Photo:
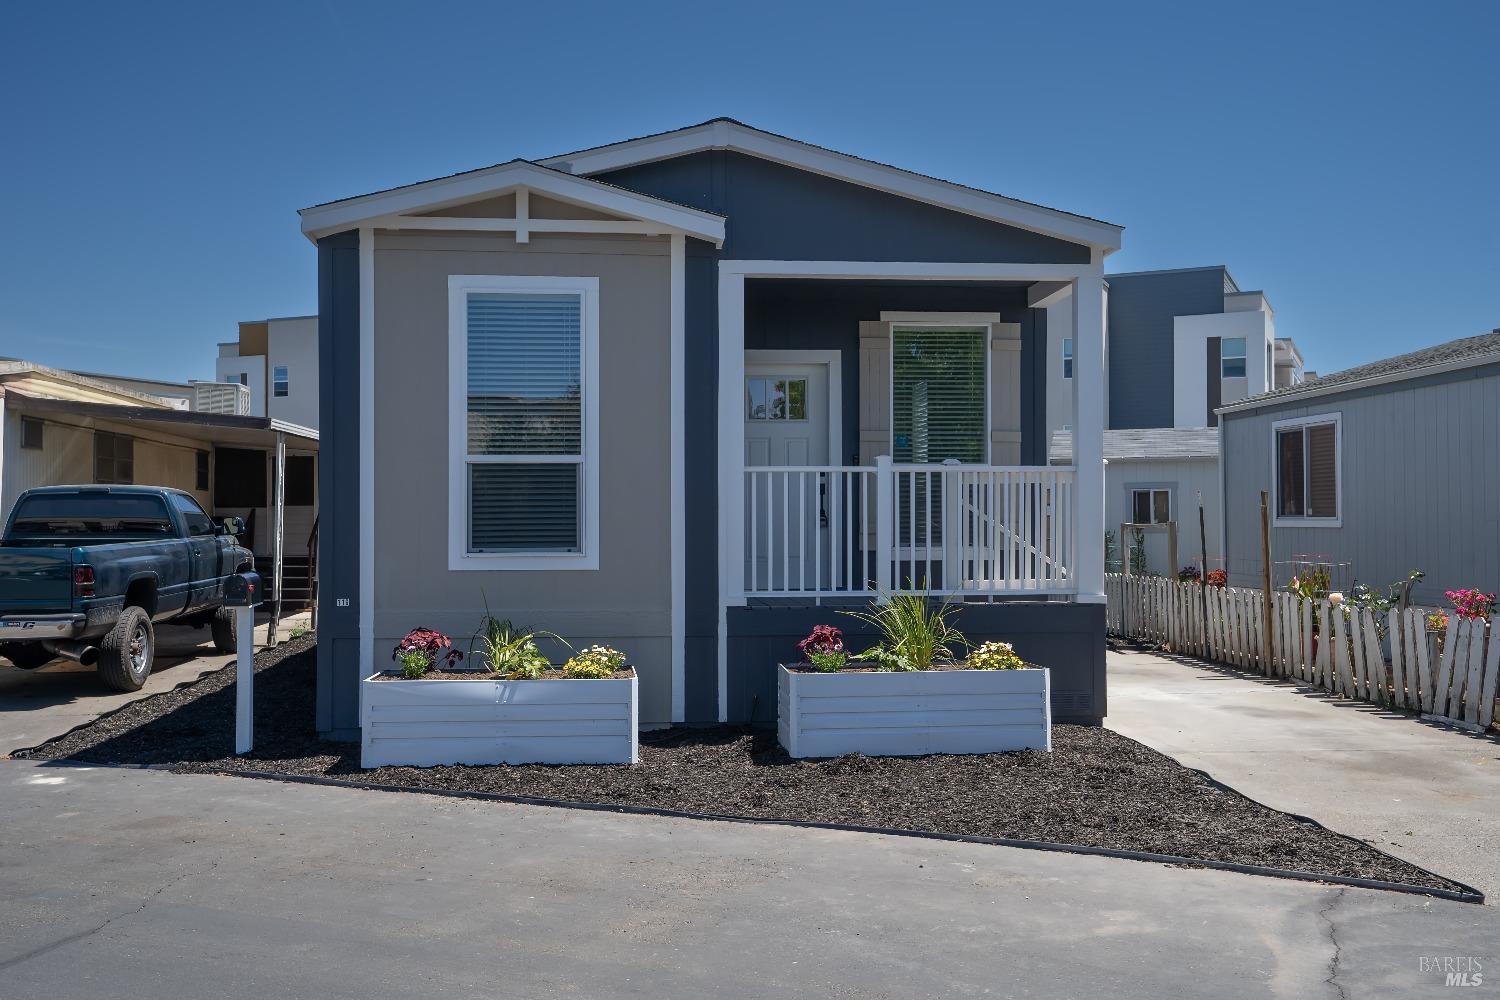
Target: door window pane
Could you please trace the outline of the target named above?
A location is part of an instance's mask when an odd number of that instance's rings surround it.
[[[748,378],[746,384],[746,419],[763,420],[768,418],[767,397],[767,381],[762,378]]]

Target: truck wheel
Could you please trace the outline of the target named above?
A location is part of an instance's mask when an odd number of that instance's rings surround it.
[[[4,655],[16,667],[25,670],[31,670],[36,669],[52,661],[54,657],[39,643],[14,643],[0,646],[0,655]]]
[[[117,623],[101,641],[97,672],[106,686],[119,691],[135,691],[141,688],[150,674],[154,658],[154,631],[149,617],[143,609],[131,606],[124,609]]]
[[[221,608],[216,611],[211,621],[211,631],[213,643],[216,650],[221,653],[237,653],[237,636],[235,619],[236,615],[235,610],[230,608]]]

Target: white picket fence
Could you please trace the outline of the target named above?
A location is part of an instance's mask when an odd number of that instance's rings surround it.
[[[1500,667],[1500,614],[1489,621],[1452,616],[1439,655],[1437,637],[1426,630],[1426,609],[1391,610],[1381,623],[1370,610],[1359,611],[1324,600],[1303,600],[1289,593],[1273,593],[1270,643],[1265,642],[1262,591],[1183,584],[1166,578],[1111,574],[1106,577],[1107,628],[1113,635],[1159,642],[1172,651],[1314,685],[1340,696],[1421,713],[1483,729],[1494,722]]]

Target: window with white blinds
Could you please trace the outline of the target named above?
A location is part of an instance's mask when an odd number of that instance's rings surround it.
[[[983,463],[987,460],[986,351],[988,332],[986,328],[897,327],[892,330],[892,397],[893,459],[899,463],[939,463],[951,459],[966,463]]]
[[[454,490],[463,500],[457,512],[461,534],[453,554],[472,568],[591,568],[598,556],[589,553],[596,493],[589,388],[598,361],[594,301],[598,279],[455,276],[450,282],[454,363],[463,385],[459,426],[462,469]]]
[[[1340,518],[1339,483],[1340,418],[1338,414],[1325,414],[1317,416],[1280,421],[1273,424],[1275,479],[1277,488],[1276,517],[1278,524],[1294,525],[1314,522],[1337,527]]]

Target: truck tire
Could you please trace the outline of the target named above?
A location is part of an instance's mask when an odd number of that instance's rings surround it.
[[[154,630],[149,617],[143,608],[132,606],[124,609],[117,623],[101,640],[97,672],[104,684],[112,689],[126,692],[139,690],[150,675],[155,653]]]
[[[39,643],[11,643],[0,646],[0,653],[19,669],[28,670],[36,669],[52,661],[55,657]]]
[[[213,644],[218,653],[237,653],[237,636],[235,618],[235,610],[230,608],[220,608],[215,613],[210,623]]]

